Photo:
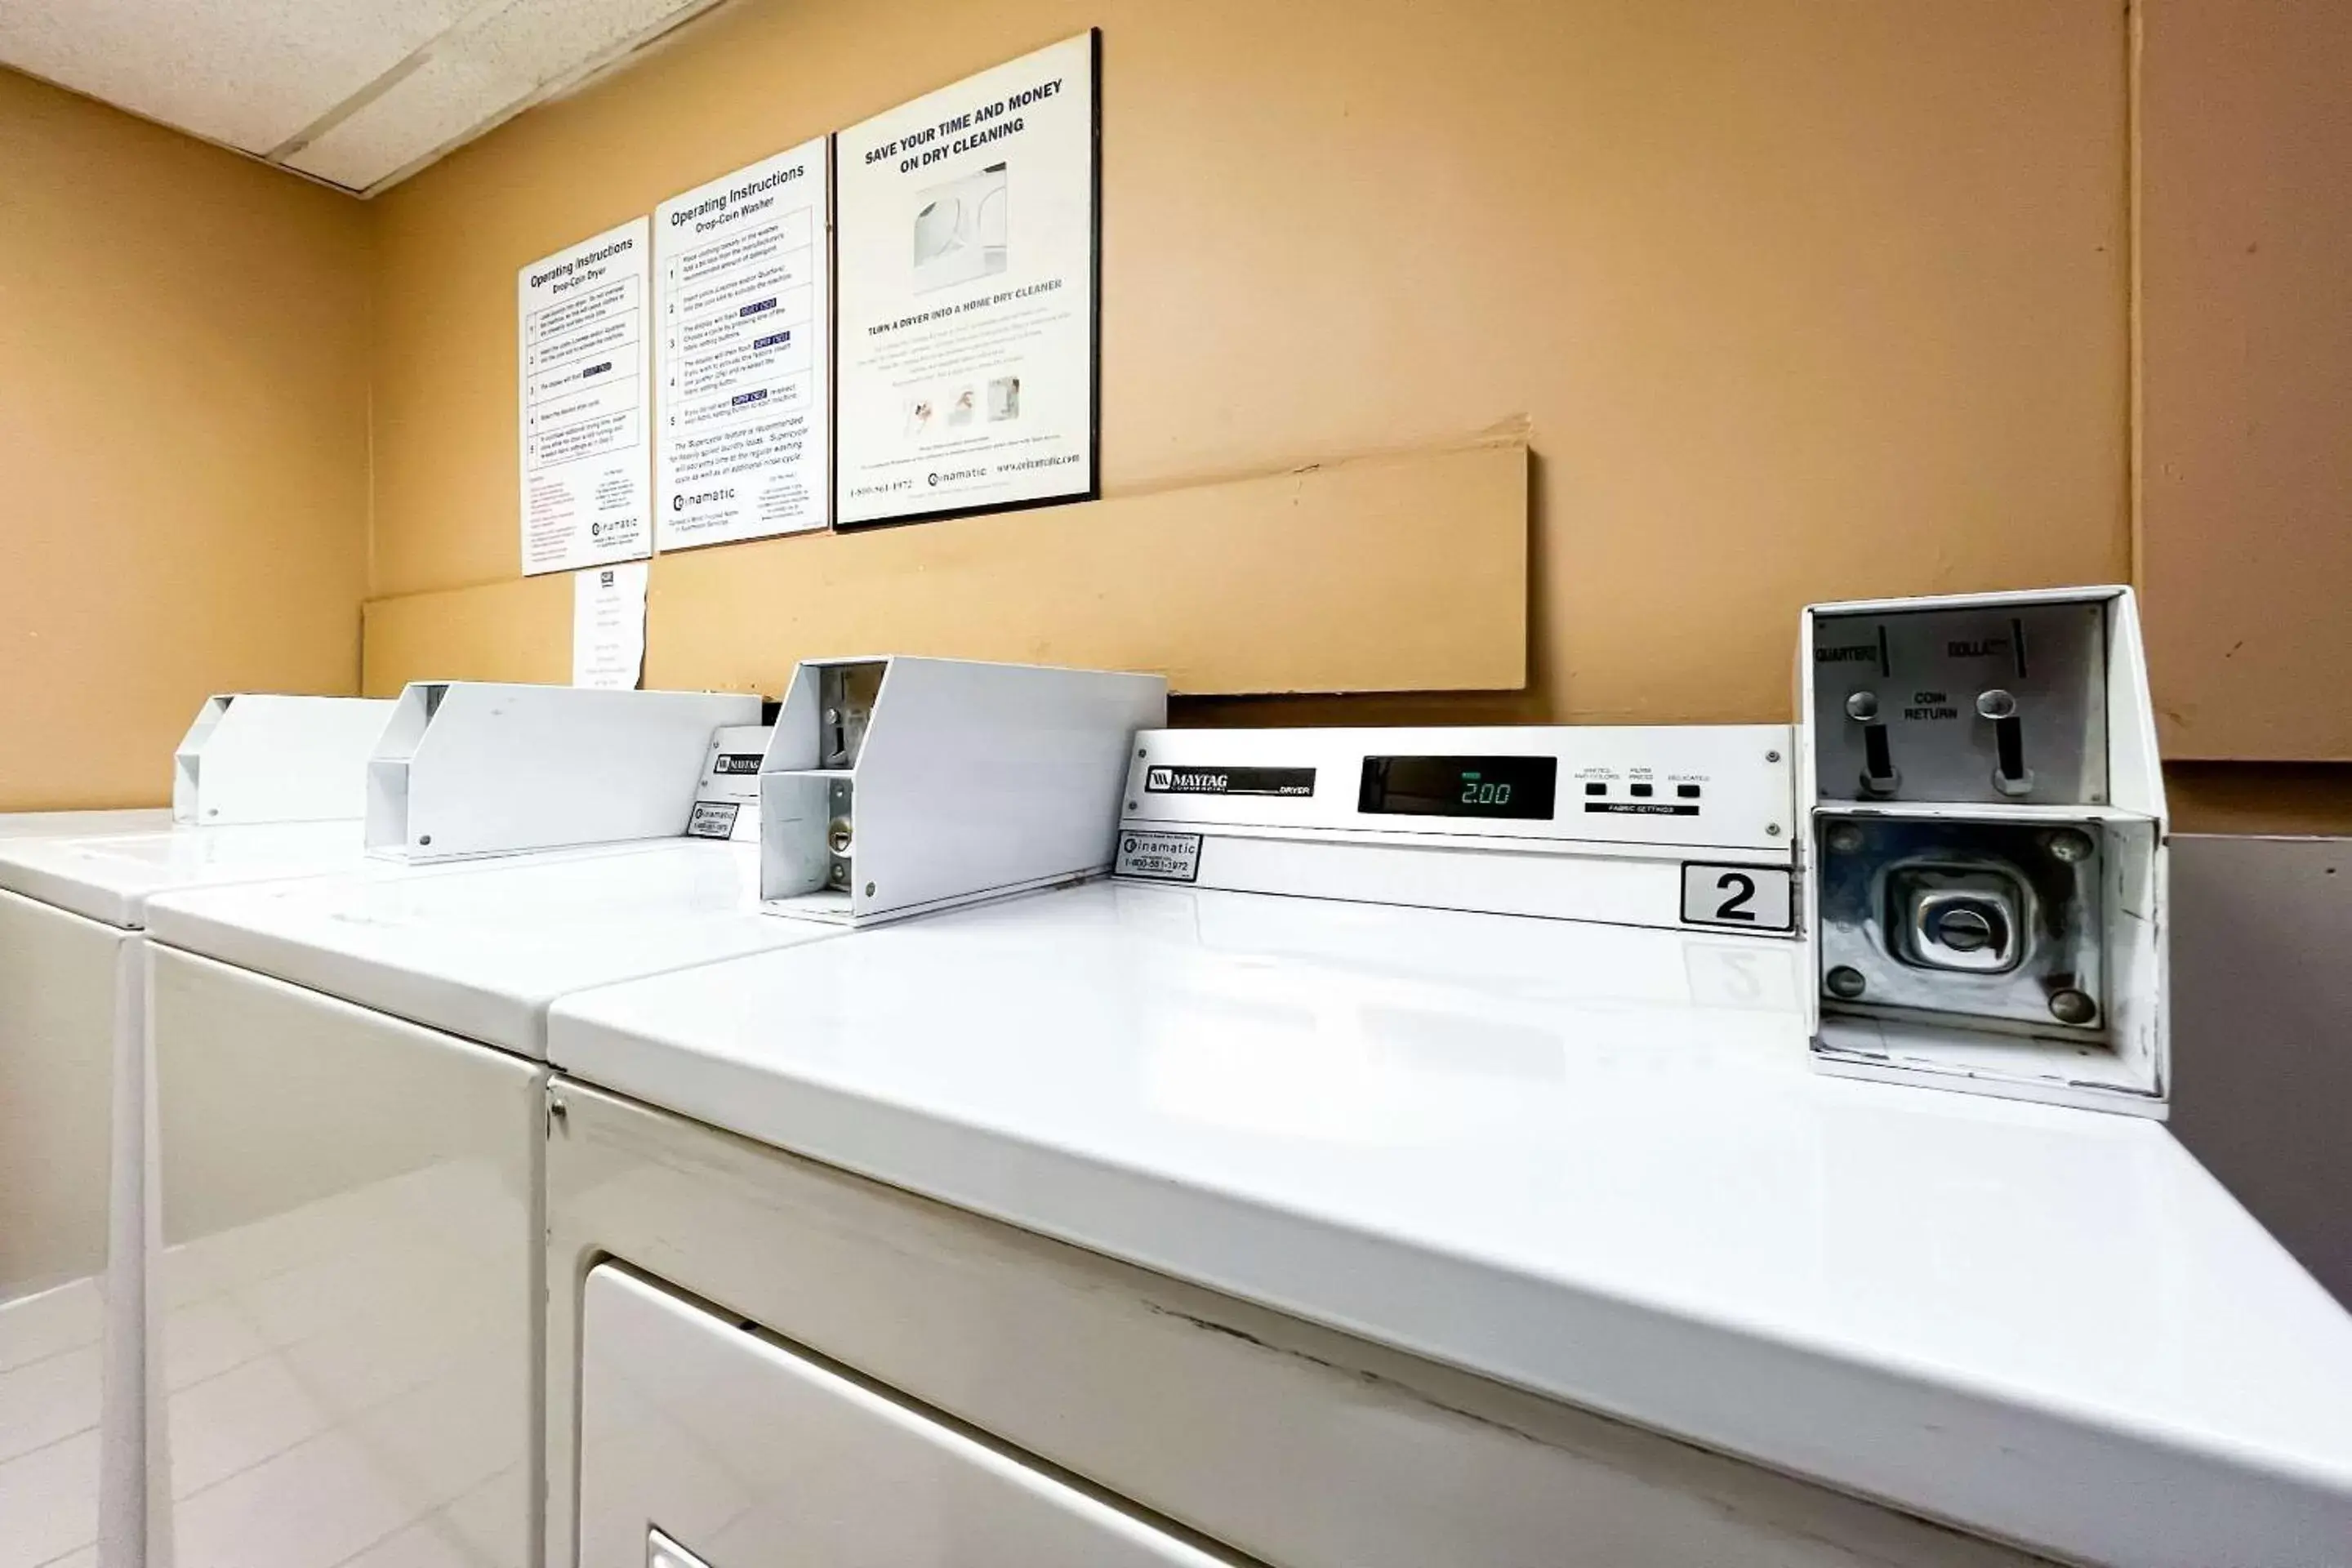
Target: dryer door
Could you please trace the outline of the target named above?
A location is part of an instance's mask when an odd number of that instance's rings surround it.
[[[1223,1562],[1097,1497],[612,1265],[593,1269],[583,1287],[580,1568],[1213,1568]]]

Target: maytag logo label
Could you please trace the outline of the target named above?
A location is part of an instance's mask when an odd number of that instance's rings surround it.
[[[1314,792],[1316,770],[1310,767],[1189,767],[1154,766],[1147,769],[1146,788],[1148,793],[1276,796],[1310,796]]]

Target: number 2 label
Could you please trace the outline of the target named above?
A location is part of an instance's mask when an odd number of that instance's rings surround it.
[[[1684,863],[1681,919],[1685,923],[1762,931],[1788,931],[1793,928],[1792,876],[1786,868],[1692,863]]]

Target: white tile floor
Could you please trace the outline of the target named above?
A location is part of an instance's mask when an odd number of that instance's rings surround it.
[[[528,1377],[525,1324],[512,1248],[523,1231],[513,1204],[488,1173],[440,1166],[373,1184],[189,1243],[167,1253],[165,1344],[175,1560],[179,1568],[320,1568],[411,1563],[440,1568],[521,1568],[526,1542],[482,1522],[503,1516],[474,1500],[514,1477],[502,1497],[514,1513],[525,1438],[486,1395]]]
[[[189,1568],[524,1568],[520,1518],[525,1435],[510,1421],[483,1415],[488,1390],[510,1401],[530,1353],[512,1248],[522,1217],[489,1174],[446,1167],[400,1176],[172,1248],[158,1266],[166,1316],[161,1331],[176,1565]],[[0,1307],[0,1568],[86,1568],[95,1561],[101,1297],[96,1281],[85,1280]]]
[[[37,1568],[94,1560],[99,1478],[100,1340],[104,1303],[98,1280],[86,1279],[0,1305],[0,1568]]]

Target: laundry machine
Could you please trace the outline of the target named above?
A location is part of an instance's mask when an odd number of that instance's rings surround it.
[[[363,825],[370,763],[395,702],[243,696],[210,699],[175,755],[173,822],[144,831],[11,836],[0,841],[0,1075],[9,1128],[0,1143],[0,1540],[52,1557],[93,1549],[109,1568],[146,1563],[145,1522],[162,1469],[148,1462],[152,1424],[147,1335],[149,1058],[144,1024],[144,952],[150,902],[166,891],[361,871],[369,865]],[[529,689],[505,698],[508,707],[554,715],[593,756],[595,732],[625,725],[620,742],[639,757],[666,755],[682,810],[712,725],[758,717],[756,697]],[[573,796],[596,793],[593,771],[559,786],[512,767],[485,774],[473,797],[493,805],[500,793],[535,784],[532,800],[578,826],[593,816],[567,809]],[[665,750],[636,731],[649,711],[688,728]],[[257,822],[275,811],[296,820]],[[615,720],[614,697],[633,720]]]
[[[961,842],[960,881],[919,880],[926,896],[959,902],[993,886],[1106,867],[1129,737],[1165,714],[1160,679],[895,658],[804,664],[762,752],[761,784],[822,761],[816,818],[761,798],[761,841],[723,838],[713,809],[745,753],[714,746],[696,801],[674,803],[669,839],[590,857],[439,864],[410,853],[403,868],[157,900],[149,957],[163,1252],[158,1267],[172,1491],[168,1543],[178,1568],[535,1564],[541,1551],[545,1128],[564,1108],[547,1094],[546,1016],[561,996],[598,985],[851,936],[852,920],[782,916],[762,907],[765,838],[819,843],[835,880],[892,891],[932,864],[914,780],[955,780],[961,805],[929,831],[1025,845],[1012,857]],[[435,794],[419,773],[400,786],[412,820],[387,838],[411,849],[468,844],[466,812],[424,818]],[[1045,789],[1061,802],[1045,829],[990,801],[999,773],[1037,774],[1042,761],[1060,764]]]
[[[160,888],[286,875],[357,862],[363,760],[392,704],[364,700],[250,694],[208,698],[173,757],[173,808],[19,814],[0,817],[0,1562],[41,1562],[104,1547],[108,1565],[137,1563],[143,1453],[138,1436],[139,1324],[136,1238],[142,1212],[133,1173],[139,1135],[137,955],[146,899]],[[121,1261],[110,1289],[110,1254]],[[115,1167],[118,1147],[133,1163]]]
[[[2318,1563],[2352,1538],[2352,1321],[2153,1121],[1830,1077],[1808,1063],[1812,944],[1797,928],[1791,731],[1169,732],[1138,737],[1112,879],[572,995],[552,1009],[547,1215],[549,1568],[973,1561],[962,1545],[1123,1531],[1106,1562],[1211,1556],[1300,1568],[1582,1560],[1659,1563]]]

